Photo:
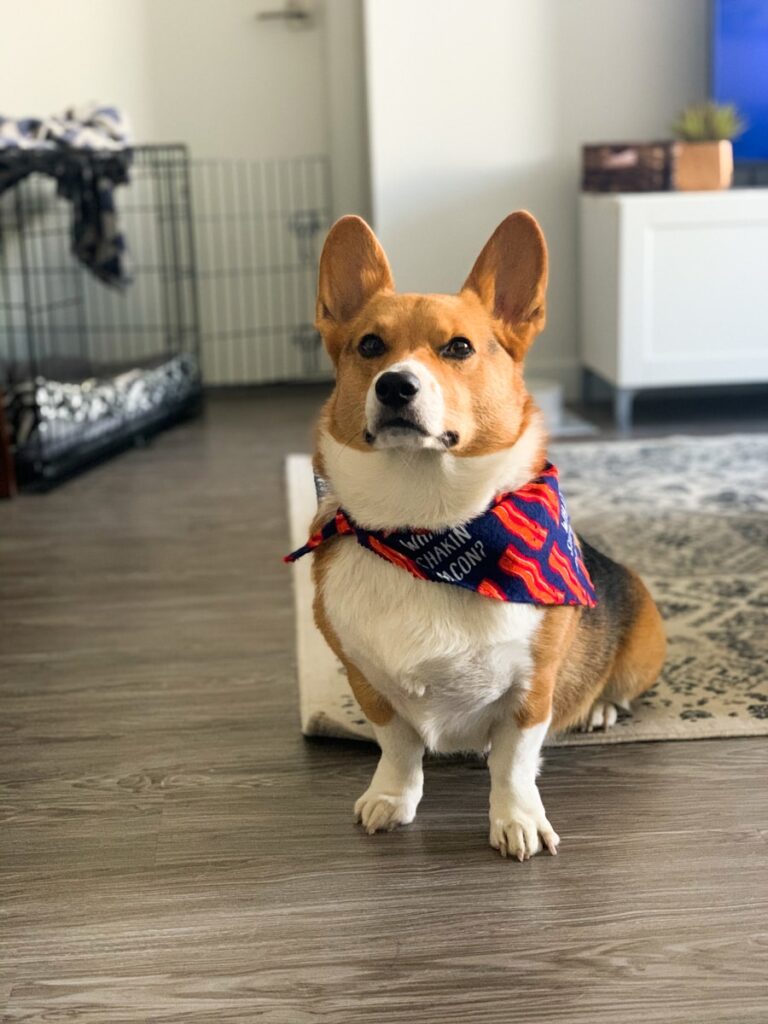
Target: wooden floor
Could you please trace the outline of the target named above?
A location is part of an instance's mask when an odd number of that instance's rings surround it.
[[[487,846],[487,778],[484,766],[443,760],[428,765],[425,798],[416,824],[397,833],[366,837],[352,823],[351,808],[376,763],[372,747],[303,741],[298,733],[293,659],[290,572],[278,559],[287,543],[281,460],[287,451],[305,449],[319,392],[276,388],[258,395],[212,400],[205,420],[182,426],[50,493],[0,505],[0,616],[2,851],[0,1019],[5,1022],[269,1022],[273,1024],[389,1024],[396,1021],[743,1024],[768,1020],[768,865],[766,847],[768,757],[764,740],[627,745],[550,751],[541,786],[550,817],[563,838],[560,857],[506,862]]]

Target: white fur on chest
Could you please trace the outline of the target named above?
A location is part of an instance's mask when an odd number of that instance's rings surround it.
[[[348,657],[369,681],[422,736],[429,747],[438,750],[483,749],[488,745],[489,730],[511,701],[516,701],[529,684],[532,665],[532,642],[543,612],[534,605],[497,602],[456,586],[418,580],[348,538],[336,543],[324,580],[323,597],[327,615]]]

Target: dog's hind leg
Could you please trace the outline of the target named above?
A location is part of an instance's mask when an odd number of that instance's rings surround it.
[[[658,678],[666,656],[666,639],[662,618],[650,594],[638,575],[631,573],[635,603],[634,614],[619,644],[605,687],[595,702],[587,719],[586,728],[590,731],[597,728],[608,728],[617,721],[617,709],[629,710],[629,702],[650,688]]]

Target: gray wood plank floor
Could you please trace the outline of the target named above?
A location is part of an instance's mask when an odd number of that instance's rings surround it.
[[[293,675],[290,571],[278,559],[287,544],[282,475],[284,453],[307,448],[318,389],[274,389],[257,395],[212,399],[205,420],[180,427],[45,496],[28,495],[0,507],[0,786],[2,815],[0,1020],[8,1022],[318,1022],[561,1021],[575,1024],[768,1021],[766,834],[766,744],[761,740],[628,745],[549,752],[542,782],[546,805],[563,840],[561,856],[521,864],[502,860],[486,844],[487,771],[482,764],[437,759],[428,766],[426,795],[416,824],[396,833],[367,838],[351,822],[351,807],[376,762],[373,747],[303,741],[298,734]]]

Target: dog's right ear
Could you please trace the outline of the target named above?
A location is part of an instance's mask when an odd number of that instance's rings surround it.
[[[332,359],[337,360],[342,340],[338,328],[356,316],[373,295],[381,290],[394,290],[394,282],[386,256],[374,233],[362,218],[350,215],[341,218],[332,227],[325,241],[320,260],[315,324],[322,335]]]

